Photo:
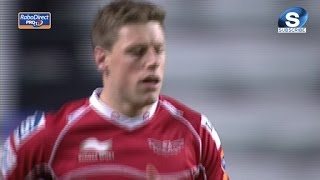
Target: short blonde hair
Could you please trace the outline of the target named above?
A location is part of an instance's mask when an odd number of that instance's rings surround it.
[[[150,21],[157,21],[163,26],[164,21],[166,12],[160,7],[149,2],[138,1],[128,0],[118,0],[112,2],[101,9],[97,14],[93,24],[92,31],[92,47],[100,46],[108,50],[112,49],[113,45],[117,39],[118,32],[121,27],[128,24],[137,23],[146,23]]]

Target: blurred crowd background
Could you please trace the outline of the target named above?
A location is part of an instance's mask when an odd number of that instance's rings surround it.
[[[167,34],[167,54],[166,77],[162,92],[178,99],[208,116],[213,123],[219,134],[225,150],[228,171],[231,179],[248,180],[297,180],[320,179],[320,64],[320,0],[271,0],[267,1],[245,0],[156,0],[155,3],[163,6],[167,11],[166,30]],[[100,77],[94,64],[90,39],[90,29],[93,18],[98,9],[110,1],[100,0],[58,0],[54,1],[32,0],[24,1],[0,0],[0,105],[1,144],[6,136],[28,115],[32,114],[35,110],[56,110],[64,103],[70,100],[89,96],[95,88],[101,86]],[[305,26],[307,30],[307,34],[277,34],[278,16],[289,7],[302,7],[308,11],[309,18]],[[52,28],[48,30],[18,30],[17,25],[17,13],[23,11],[52,12]]]

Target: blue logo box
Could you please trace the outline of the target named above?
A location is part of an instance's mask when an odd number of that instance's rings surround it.
[[[51,13],[49,12],[19,12],[18,15],[18,28],[21,29],[50,29],[51,27]]]

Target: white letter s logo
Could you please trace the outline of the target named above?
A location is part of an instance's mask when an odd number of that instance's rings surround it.
[[[298,26],[299,26],[300,22],[301,21],[297,18],[299,18],[299,14],[298,14],[295,12],[290,12],[286,14],[286,18],[288,20],[285,22],[288,27],[294,28]],[[295,22],[293,23],[290,22]],[[292,17],[293,16],[295,17]]]

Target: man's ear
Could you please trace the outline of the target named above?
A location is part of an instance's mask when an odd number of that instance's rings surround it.
[[[100,46],[96,46],[94,49],[94,56],[95,62],[97,66],[98,71],[103,72],[107,68],[109,61],[108,63],[108,59],[109,51],[106,50]]]

